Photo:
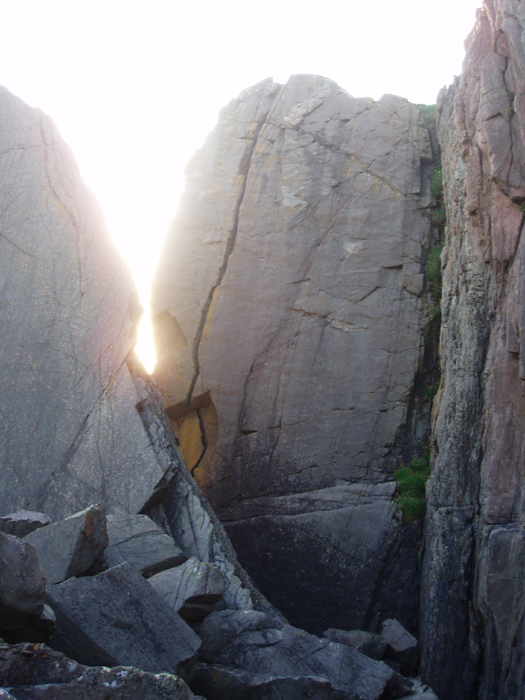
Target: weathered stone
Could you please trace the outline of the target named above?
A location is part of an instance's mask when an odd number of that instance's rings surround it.
[[[198,669],[195,686],[198,692],[208,692],[207,697],[219,700],[228,697],[229,688],[227,684],[231,682],[232,697],[241,697],[243,688],[247,698],[265,697],[280,697],[279,692],[287,689],[291,698],[307,697],[311,693],[319,691],[320,697],[338,699],[359,697],[363,700],[384,697],[384,692],[393,698],[402,697],[410,688],[411,684],[381,662],[375,661],[345,646],[321,639],[281,622],[266,614],[253,611],[223,611],[213,613],[200,625],[199,632],[203,642],[199,657],[208,665]],[[215,688],[211,687],[210,677],[216,670],[219,681]],[[221,688],[221,682],[227,685]]]
[[[49,587],[46,596],[57,617],[57,632],[51,643],[53,647],[82,663],[94,665],[128,665],[152,672],[173,672],[185,679],[192,677],[200,640],[186,624],[159,596],[133,565],[126,563],[95,576],[74,579]]]
[[[270,580],[278,581],[282,591],[277,602],[292,620],[306,624],[305,617],[296,617],[296,607],[317,603],[309,628],[321,629],[328,624],[363,626],[364,611],[375,604],[370,598],[347,615],[348,600],[377,588],[376,560],[384,558],[403,525],[393,518],[386,497],[379,507],[376,528],[370,518],[370,541],[381,541],[387,519],[390,531],[381,548],[361,557],[365,567],[347,565],[361,545],[347,531],[345,552],[325,537],[332,527],[327,507],[321,529],[306,497],[300,526],[267,515],[280,508],[283,498],[333,488],[339,480],[372,486],[390,479],[396,463],[396,440],[402,433],[422,347],[422,261],[430,225],[427,211],[432,152],[418,109],[403,99],[388,95],[379,102],[353,98],[329,80],[313,76],[293,76],[285,87],[266,81],[246,91],[223,111],[217,128],[186,169],[186,191],[161,255],[152,292],[158,361],[155,373],[189,465],[237,546],[246,542],[241,558],[264,592],[273,597]],[[266,523],[274,530],[258,550],[252,546],[260,533],[249,515],[259,498],[266,502]],[[315,596],[297,592],[295,578],[281,575],[284,558]],[[286,542],[303,537],[292,561],[279,540],[284,529]],[[319,587],[316,578],[332,574],[346,583],[343,594],[339,585]],[[337,503],[332,518],[335,529],[343,516]]]
[[[39,565],[35,548],[31,545],[14,536],[0,532],[0,635],[7,640],[11,633],[37,621],[43,611],[46,580],[43,572]]]
[[[161,597],[185,620],[190,623],[199,622],[212,612],[224,593],[225,589],[225,578],[212,564],[200,562],[197,558],[193,557],[184,564],[152,576],[149,581]]]
[[[418,640],[412,635],[396,620],[390,619],[383,622],[380,635],[386,642],[385,658],[396,662],[404,675],[416,675],[419,664],[419,647]]]
[[[105,511],[100,505],[92,506],[61,521],[53,523],[44,528],[40,528],[23,538],[35,547],[40,564],[45,573],[48,584],[58,583],[74,576],[79,576],[85,572],[98,560],[102,558],[104,550],[108,542]]]
[[[0,518],[0,531],[12,535],[22,538],[39,528],[43,527],[51,523],[51,518],[45,514],[32,511],[27,511],[23,510],[15,513],[9,514]]]
[[[344,644],[369,657],[376,660],[382,660],[387,646],[387,642],[380,635],[359,630],[355,630],[347,631],[329,628],[323,633],[323,637],[333,642]]]
[[[187,556],[174,544],[173,539],[164,532],[146,515],[134,515],[121,512],[116,512],[107,516],[107,527],[109,543],[103,557],[108,567],[113,567],[127,561],[139,568],[144,576],[148,577],[165,569],[181,564],[187,560]]]
[[[443,263],[441,354],[442,380],[436,403],[432,475],[427,490],[426,544],[423,567],[420,641],[422,649],[421,676],[441,698],[449,700],[504,700],[522,696],[525,679],[525,602],[522,587],[525,571],[521,529],[525,523],[525,454],[524,445],[525,399],[523,394],[525,319],[523,204],[525,197],[525,7],[516,0],[485,0],[469,39],[462,75],[448,90],[441,92],[436,110],[441,147],[447,221]]]
[[[7,687],[10,693],[0,697],[11,697],[20,700],[189,700],[196,698],[181,679],[169,674],[151,674],[135,668],[125,667],[118,667],[111,669],[102,667],[90,668],[77,663],[44,645],[33,645],[26,644],[9,647],[0,644],[0,684]]]

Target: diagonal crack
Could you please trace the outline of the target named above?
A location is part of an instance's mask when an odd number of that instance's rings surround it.
[[[238,232],[240,213],[246,191],[252,158],[261,132],[267,120],[269,110],[258,123],[250,144],[241,160],[239,170],[243,177],[243,181],[235,208],[232,227],[227,240],[222,263],[218,271],[215,282],[210,289],[202,310],[200,319],[193,343],[192,352],[194,375],[186,397],[186,404],[189,408],[191,402],[196,383],[200,374],[199,351],[203,333],[205,327],[216,290],[220,287],[226,273],[230,257],[234,249]]]

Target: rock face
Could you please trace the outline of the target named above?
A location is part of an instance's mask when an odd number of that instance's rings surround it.
[[[463,74],[449,90],[441,94],[437,113],[443,156],[443,171],[447,210],[447,236],[443,259],[444,272],[441,346],[442,380],[434,432],[434,465],[429,490],[422,600],[422,673],[440,697],[452,700],[476,697],[483,700],[522,698],[525,679],[524,475],[525,363],[524,339],[525,245],[522,239],[525,192],[525,7],[516,0],[486,0],[469,40]]]
[[[386,95],[380,102],[352,98],[331,81],[313,76],[294,76],[285,87],[266,81],[245,92],[222,112],[218,126],[188,167],[182,204],[163,249],[153,288],[154,322],[158,360],[155,375],[189,467],[217,511],[254,580],[296,623],[318,632],[330,625],[357,627],[371,624],[381,608],[398,603],[374,599],[370,593],[387,574],[389,554],[403,550],[402,526],[394,506],[392,472],[397,467],[404,435],[411,431],[412,449],[418,450],[425,433],[424,423],[409,420],[409,404],[422,354],[422,267],[431,224],[427,213],[432,155],[429,137],[418,109],[403,99]],[[418,596],[414,588],[412,610],[400,613],[413,626]],[[386,587],[396,591],[404,586],[392,579]],[[403,569],[414,571],[414,556]]]
[[[240,568],[225,532],[187,471],[160,403],[156,387],[131,354],[140,307],[129,274],[112,244],[97,202],[81,180],[74,159],[50,119],[0,87],[0,314],[2,333],[0,356],[0,516],[11,514],[0,526],[14,532],[15,521],[37,517],[13,511],[41,511],[56,522],[98,502],[108,513],[116,509],[133,515],[155,509],[155,516],[185,554],[215,564],[227,579],[226,601],[233,607],[265,606],[263,599]],[[46,538],[44,528],[28,536],[38,541]]]

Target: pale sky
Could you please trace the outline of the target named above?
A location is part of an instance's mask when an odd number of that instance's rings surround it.
[[[0,83],[31,105],[50,113],[77,158],[83,176],[102,204],[111,232],[132,267],[144,306],[148,304],[148,288],[162,239],[176,208],[183,181],[183,167],[216,123],[219,109],[246,88],[269,76],[282,83],[293,73],[313,73],[329,77],[354,96],[378,99],[385,93],[395,93],[417,103],[434,104],[439,89],[460,73],[464,52],[463,42],[475,23],[475,10],[482,0],[441,0],[437,3],[419,0],[325,0],[315,3],[304,0],[267,0],[263,3],[236,0],[180,2],[172,0],[3,0],[1,10]],[[152,360],[145,343],[140,354],[151,369]]]

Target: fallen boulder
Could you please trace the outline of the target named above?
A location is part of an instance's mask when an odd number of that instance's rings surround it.
[[[200,640],[193,631],[162,599],[132,564],[125,563],[94,576],[73,579],[48,587],[46,597],[57,618],[57,632],[51,641],[51,646],[80,662],[89,665],[130,665],[152,673],[165,672],[175,673],[187,681],[193,675],[197,651],[200,645]]]
[[[253,698],[272,697],[301,698],[309,693],[320,692],[314,696],[335,700],[377,700],[386,696],[400,698],[410,690],[411,683],[383,663],[371,659],[343,645],[330,642],[293,627],[261,612],[228,610],[212,613],[199,628],[202,644],[200,656],[205,665],[199,664],[194,685],[197,692],[205,692],[210,700],[229,700],[233,697]],[[278,695],[279,687],[288,688],[289,695]],[[214,673],[221,682],[210,683]],[[261,696],[261,685],[265,691]]]
[[[196,697],[181,679],[171,674],[152,674],[135,668],[125,667],[118,667],[111,669],[103,667],[91,668],[77,663],[44,645],[21,644],[14,646],[0,644],[0,684],[6,688],[0,691],[0,698],[13,698],[17,700],[87,700],[190,700]]]
[[[419,647],[418,640],[405,629],[398,620],[392,619],[384,620],[380,635],[386,641],[386,646],[384,658],[399,665],[401,673],[409,675],[416,675],[418,670],[419,662]]]
[[[104,558],[108,567],[113,567],[127,561],[137,566],[146,577],[179,565],[186,561],[187,557],[171,538],[146,515],[137,515],[119,511],[107,516],[107,527],[109,544],[104,554]]]
[[[189,623],[200,622],[208,615],[212,613],[225,592],[225,578],[217,568],[208,563],[199,561],[195,556],[182,565],[157,574],[149,579],[149,583],[153,586],[159,595],[185,620]]]
[[[43,527],[51,523],[51,518],[45,514],[33,511],[22,510],[0,517],[0,531],[9,534],[22,538],[39,528]]]
[[[40,564],[45,571],[48,584],[58,583],[74,576],[78,576],[86,572],[95,562],[101,558],[108,541],[106,530],[105,510],[99,505],[94,505],[65,519],[36,530],[25,537],[25,541],[33,545],[37,551]]]
[[[330,628],[323,633],[323,637],[333,642],[344,644],[353,649],[375,660],[382,660],[388,643],[379,635],[369,632],[358,630],[347,631]]]
[[[32,545],[14,536],[0,532],[0,636],[7,640],[14,631],[19,630],[30,624],[36,623],[43,611],[46,580],[43,572],[39,565],[36,550]]]

